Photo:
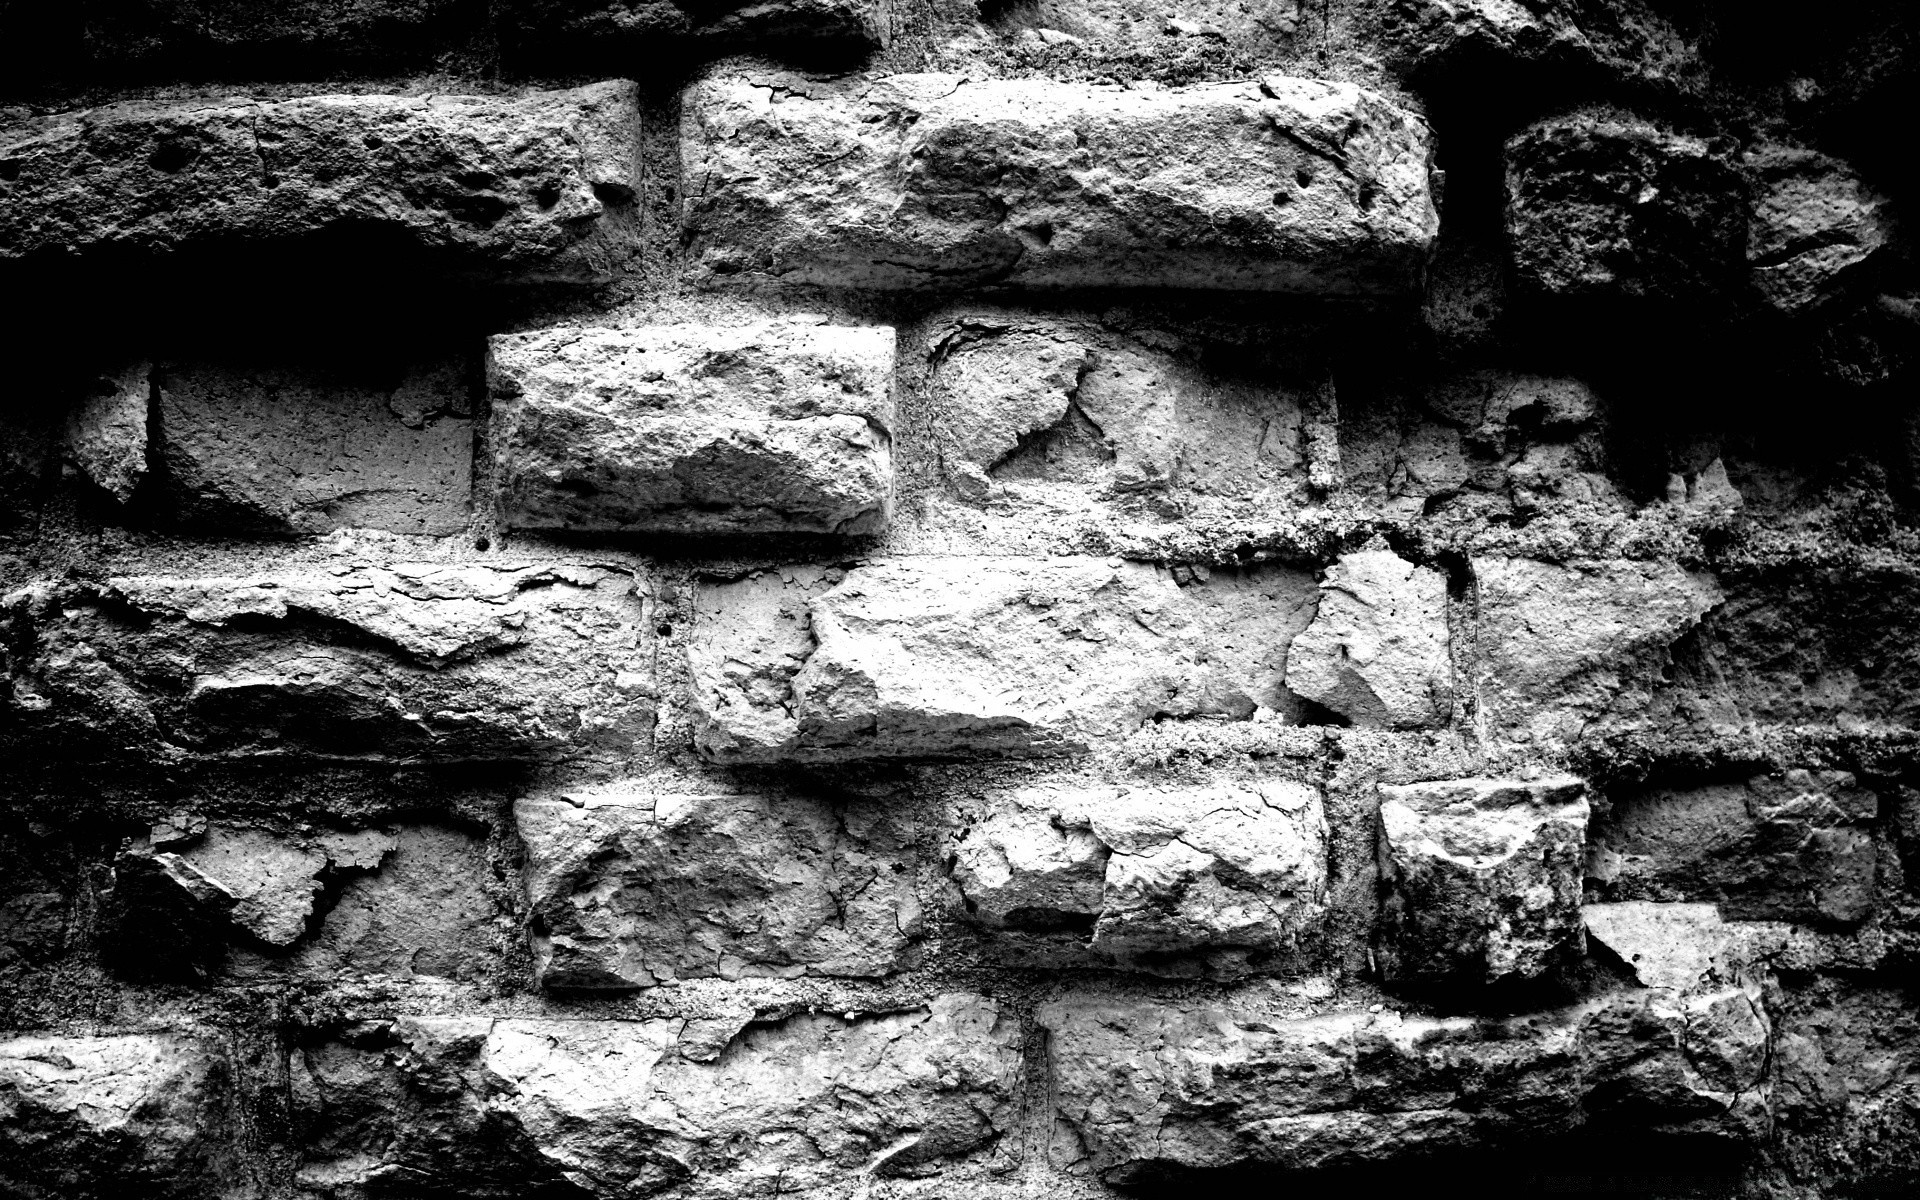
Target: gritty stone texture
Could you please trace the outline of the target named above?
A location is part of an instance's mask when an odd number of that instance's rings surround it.
[[[1428,181],[1430,145],[1425,123],[1376,94],[1354,86],[1273,76],[1256,83],[1127,90],[1029,80],[976,80],[933,72],[824,85],[792,76],[720,74],[693,87],[686,100],[681,149],[688,185],[683,221],[693,257],[707,277],[884,289],[951,287],[987,281],[1035,287],[1163,286],[1335,294],[1395,294],[1416,287],[1438,224]],[[1170,162],[1158,150],[1174,142],[1189,152]]]
[[[1747,203],[1745,185],[1728,145],[1718,140],[1674,132],[1649,123],[1578,115],[1531,126],[1506,143],[1507,231],[1516,278],[1527,289],[1556,296],[1689,302],[1726,293],[1745,264]]]
[[[752,762],[940,755],[982,757],[1075,754],[1097,739],[1123,736],[1156,716],[1247,715],[1252,705],[1222,664],[1206,661],[1198,615],[1164,572],[1115,560],[954,559],[871,562],[832,582],[822,573],[810,587],[797,571],[708,586],[696,603],[697,623],[691,653],[700,751],[718,762]]]
[[[1383,7],[1382,15],[1388,46],[1404,70],[1450,94],[1486,80],[1489,71],[1535,83],[1568,75],[1616,80],[1663,89],[1692,92],[1701,85],[1704,68],[1692,39],[1655,5],[1629,0],[1536,0],[1527,4],[1506,0],[1415,0]]]
[[[196,900],[221,910],[233,924],[267,945],[285,947],[304,937],[327,871],[374,870],[394,847],[393,837],[373,831],[295,839],[257,829],[213,827],[192,839],[191,844],[176,851],[162,851],[168,870]]]
[[[821,975],[872,976],[896,970],[922,922],[910,875],[899,869],[904,830],[881,810],[838,807],[801,796],[600,793],[519,801],[515,807],[516,827],[527,848],[527,882],[540,982],[550,990],[645,988],[682,978]]]
[[[817,1188],[858,1170],[882,1177],[937,1175],[952,1158],[983,1151],[1012,1129],[1019,1064],[1019,1028],[985,997],[950,993],[906,1011],[867,1015],[804,1014],[742,1030],[716,1061],[692,1061],[680,1053],[680,1022],[412,1017],[394,1023],[391,1040],[399,1054],[331,1042],[295,1054],[291,1073],[309,1133],[299,1180],[323,1196],[349,1196],[354,1186],[397,1175],[427,1186],[472,1194],[569,1182],[580,1195],[612,1198],[670,1186],[678,1196],[727,1197]]]
[[[1754,179],[1754,200],[1747,241],[1748,277],[1769,306],[1789,315],[1804,313],[1836,297],[1850,282],[1867,273],[1868,263],[1886,247],[1892,235],[1889,201],[1866,184],[1844,162],[1800,147],[1766,144],[1748,152],[1742,163]]]
[[[24,1200],[100,1200],[112,1196],[186,1198],[213,1194],[220,1186],[226,1071],[213,1046],[181,1033],[141,1033],[98,1036],[27,1035],[0,1040],[0,1189]]]
[[[1581,949],[1582,855],[1590,813],[1583,781],[1560,778],[1532,782],[1478,779],[1381,787],[1379,861],[1387,891],[1382,969],[1391,978],[1408,980],[1494,982],[1542,975],[1566,952]]]
[[[1798,770],[1696,788],[1659,789],[1616,796],[1609,818],[1597,828],[1588,868],[1611,895],[1623,898],[1712,901],[1730,918],[1855,925],[1873,913],[1879,842],[1874,829],[1880,814],[1879,798],[1848,772]]]
[[[1191,358],[1084,325],[1023,314],[984,312],[960,315],[929,342],[929,393],[938,415],[934,431],[943,467],[962,498],[999,507],[1041,502],[1059,485],[1091,487],[1116,497],[1167,495],[1197,513],[1209,504],[1269,504],[1299,499],[1308,473],[1301,397],[1289,388],[1255,385],[1196,368]]]
[[[691,533],[877,533],[886,526],[892,495],[893,335],[891,328],[790,325],[732,327],[668,326],[616,329],[568,326],[490,339],[489,384],[493,397],[493,448],[505,519],[515,527]]]
[[[1543,742],[1575,738],[1588,723],[1609,710],[1644,704],[1647,689],[1670,658],[1669,648],[1725,596],[1712,576],[1669,563],[1621,561],[1578,564],[1556,564],[1521,558],[1489,557],[1472,562],[1478,590],[1482,663],[1481,696],[1491,724],[1510,738]]]
[[[1050,955],[1061,964],[1096,958],[1156,974],[1231,977],[1295,950],[1303,934],[1314,931],[1325,913],[1328,832],[1322,797],[1315,788],[1296,782],[1268,781],[1259,784],[1057,791],[1043,788],[1014,795],[1005,809],[972,828],[958,846],[953,873],[968,912],[987,928],[1017,934],[1070,934]]]
[[[1689,1012],[1662,993],[1628,993],[1523,1018],[1491,1020],[1345,1011],[1289,1020],[1202,1004],[1188,1006],[1074,995],[1041,1007],[1036,1018],[1048,1032],[1048,1062],[1056,1112],[1079,1138],[1089,1167],[1107,1182],[1123,1186],[1157,1181],[1172,1171],[1232,1167],[1323,1169],[1412,1165],[1431,1153],[1508,1148],[1564,1134],[1589,1119],[1588,1097],[1600,1097],[1595,1117],[1617,1106],[1640,1130],[1705,1134],[1739,1142],[1755,1140],[1764,1132],[1764,1109],[1754,1093],[1764,1075],[1767,1026],[1753,999],[1735,988]]]
[[[1289,689],[1365,728],[1410,729],[1444,724],[1452,712],[1452,669],[1448,651],[1446,578],[1436,570],[1408,563],[1390,550],[1378,549],[1343,556],[1324,574],[1314,621],[1291,643],[1285,680]]]
[[[159,454],[166,467],[172,502],[185,524],[201,528],[310,533],[355,526],[441,536],[466,529],[470,499],[473,431],[466,365],[455,360],[422,364],[391,380],[330,379],[309,369],[201,364],[165,364],[158,373]]]
[[[0,260],[110,250],[148,253],[239,241],[296,238],[373,226],[415,248],[451,256],[463,265],[532,278],[581,279],[602,275],[627,254],[621,213],[637,193],[638,119],[633,84],[611,81],[563,91],[533,92],[517,97],[344,95],[273,101],[128,102],[29,119],[0,129]]]
[[[374,66],[425,59],[432,50],[476,35],[484,21],[485,5],[472,0],[359,0],[351,5],[312,0],[263,5],[246,0],[134,0],[89,13],[88,46],[94,57],[110,63],[166,64],[187,61],[219,69],[243,62],[277,65],[352,62]]]
[[[68,413],[65,434],[66,457],[87,480],[122,504],[128,502],[147,476],[149,459],[150,363],[136,363],[99,378],[92,392]]]
[[[241,756],[330,755],[379,759],[547,758],[587,752],[623,757],[652,727],[649,665],[638,658],[640,606],[631,574],[595,568],[403,565],[235,577],[127,577],[96,586],[33,585],[4,598],[9,630],[34,649],[11,663],[13,702],[29,735],[162,762],[193,755]]]

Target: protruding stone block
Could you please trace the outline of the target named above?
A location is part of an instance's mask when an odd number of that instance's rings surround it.
[[[1443,725],[1452,713],[1452,674],[1447,627],[1447,582],[1440,572],[1405,561],[1388,549],[1377,549],[1345,555],[1329,568],[1321,581],[1319,605],[1312,623],[1293,642],[1288,654],[1287,686],[1296,694],[1344,716],[1357,726],[1406,730]]]
[[[1733,294],[1744,266],[1747,213],[1746,185],[1733,161],[1731,143],[1669,131],[1646,122],[1576,116],[1537,124],[1512,138],[1506,145],[1507,231],[1517,280],[1529,290],[1570,297],[1645,299],[1680,303]]]
[[[473,448],[469,363],[454,359],[418,364],[385,380],[342,376],[326,368],[213,364],[166,364],[158,370],[159,454],[166,466],[171,501],[182,522],[195,527],[260,532],[322,532],[341,527],[371,527],[405,533],[443,536],[465,530],[469,517]]]
[[[600,792],[516,803],[515,822],[528,851],[527,882],[539,978],[548,989],[624,989],[646,987],[683,978],[812,975],[873,976],[896,969],[921,923],[912,870],[901,854],[904,833],[881,813],[834,807],[803,796],[658,794]]]
[[[598,568],[398,564],[280,575],[118,578],[103,585],[36,584],[7,596],[4,611],[13,634],[34,650],[11,661],[12,691],[22,718],[10,728],[17,752],[72,752],[75,745],[116,757],[339,755],[392,760],[546,758],[587,754],[624,760],[651,731],[655,688],[641,647],[649,636],[631,574]]]
[[[1811,311],[1840,294],[1848,284],[1865,273],[1866,264],[1886,247],[1893,235],[1889,200],[1872,189],[1843,162],[1807,149],[1765,143],[1745,156],[1744,165],[1753,178],[1754,200],[1746,249],[1750,281],[1765,301],[1775,309],[1790,315]]]
[[[492,338],[488,377],[494,398],[493,444],[504,519],[520,528],[706,533],[876,533],[885,527],[891,503],[894,335],[889,327],[766,324],[736,327],[681,325],[622,329],[569,326]]]
[[[1879,799],[1849,772],[1794,770],[1739,782],[1616,794],[1608,819],[1596,832],[1588,872],[1616,899],[1714,902],[1730,917],[1745,920],[1786,920],[1822,924],[1855,925],[1873,913],[1879,857]]]
[[[1381,969],[1391,978],[1440,982],[1494,982],[1535,977],[1550,967],[1561,952],[1581,946],[1582,862],[1589,811],[1584,782],[1570,777],[1528,782],[1479,779],[1381,787],[1379,861],[1389,892]]]
[[[1091,1170],[1111,1185],[1165,1182],[1169,1174],[1223,1168],[1300,1170],[1411,1166],[1437,1153],[1491,1152],[1562,1137],[1596,1115],[1619,1127],[1743,1143],[1758,1142],[1766,1131],[1766,1022],[1751,997],[1737,989],[1697,1011],[1684,1010],[1665,995],[1627,992],[1564,1009],[1497,1020],[1344,1010],[1293,1018],[1246,1006],[1178,1005],[1091,995],[1067,997],[1039,1009],[1057,1115],[1079,1136]],[[1715,1003],[1728,1012],[1717,1023],[1704,1022]]]
[[[396,240],[468,267],[533,279],[584,279],[602,276],[629,253],[618,225],[637,193],[638,115],[633,83],[611,80],[578,88],[510,96],[334,95],[265,102],[234,100],[123,103],[26,120],[0,130],[0,261],[99,250],[157,251],[378,229],[386,252]]]
[[[414,1185],[455,1194],[537,1194],[543,1185],[605,1200],[671,1188],[676,1195],[708,1200],[773,1193],[827,1194],[853,1174],[931,1176],[948,1169],[954,1159],[982,1150],[1015,1128],[1021,1069],[1021,1027],[984,996],[953,994],[881,1014],[806,1013],[736,1031],[718,1056],[687,1021],[418,1018],[395,1022],[391,1045],[325,1044],[296,1053],[291,1064],[294,1093],[312,1128],[328,1133],[306,1145],[298,1177],[307,1187],[346,1189],[399,1175]]]
[[[1345,295],[1402,294],[1418,288],[1438,223],[1429,182],[1431,136],[1423,121],[1372,92],[1347,84],[1273,76],[1254,82],[1172,88],[1093,86],[1032,79],[984,80],[944,74],[912,74],[825,84],[793,76],[722,73],[688,91],[683,121],[684,223],[694,261],[706,278],[887,289],[961,287],[988,282],[1041,287],[1179,287]]]
[[[975,921],[1009,936],[1065,934],[1071,940],[1051,956],[1058,965],[1078,965],[1085,955],[1160,974],[1232,977],[1287,953],[1323,918],[1328,871],[1328,832],[1321,793],[1306,784],[1277,781],[1205,787],[1038,789],[1014,795],[1006,808],[974,826],[957,847],[954,878]],[[1044,942],[1024,949],[1033,960],[1050,957]]]
[[[224,1132],[232,1118],[225,1110],[226,1067],[212,1047],[189,1035],[148,1033],[95,1036],[29,1036],[0,1040],[0,1193],[19,1197],[148,1196],[178,1200],[226,1193],[220,1173]]]
[[[1100,739],[1124,736],[1157,716],[1250,715],[1249,685],[1208,654],[1206,632],[1213,627],[1162,571],[1117,560],[958,558],[881,560],[831,578],[827,573],[790,571],[704,586],[696,599],[697,624],[690,649],[698,747],[720,762],[816,761],[919,756],[995,757],[1074,754]]]

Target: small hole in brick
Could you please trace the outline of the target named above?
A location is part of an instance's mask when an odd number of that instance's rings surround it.
[[[174,174],[186,168],[194,159],[196,153],[186,144],[176,141],[169,141],[160,143],[152,152],[148,160],[150,166],[163,173]]]
[[[21,171],[21,164],[19,160],[9,159],[0,161],[0,181],[12,181],[17,179]]]
[[[535,198],[539,208],[545,210],[553,208],[559,201],[561,194],[561,190],[557,185],[549,184],[537,190]]]
[[[489,538],[483,536],[476,538],[473,546],[476,550],[484,552],[489,550],[491,545]]]
[[[1311,186],[1314,180],[1313,172],[1305,166],[1296,168],[1295,177],[1297,184],[1303,188]]]
[[[1372,209],[1377,198],[1377,190],[1371,183],[1360,187],[1357,197],[1357,203],[1363,211]]]
[[[1290,203],[1292,199],[1291,195],[1284,191],[1277,191],[1273,193],[1272,200],[1273,205],[1277,207],[1284,206]]]
[[[656,631],[657,635],[663,638],[670,637],[673,632],[673,627],[671,623],[667,622],[662,622],[656,625]]]

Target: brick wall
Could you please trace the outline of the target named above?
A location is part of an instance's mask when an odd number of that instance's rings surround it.
[[[1920,25],[1903,4],[1863,4],[1820,19],[1720,0],[1260,0],[597,2],[0,3],[0,614],[0,1197],[1078,1199],[1472,1185],[1489,1195],[1844,1197],[1920,1191],[1920,858],[1920,427],[1913,398],[1920,281],[1900,211],[1918,181],[1897,124],[1920,94]]]

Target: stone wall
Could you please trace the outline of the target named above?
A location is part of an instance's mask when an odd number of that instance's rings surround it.
[[[1417,1191],[1464,1180],[1486,1195],[1839,1197],[1920,1194],[1920,540],[1920,271],[1900,212],[1920,183],[1903,125],[1920,96],[1920,19],[1892,0],[1817,12],[1724,0],[764,0],[0,1],[0,6],[0,760],[0,1196],[25,1200],[736,1197],[963,1200]]]

